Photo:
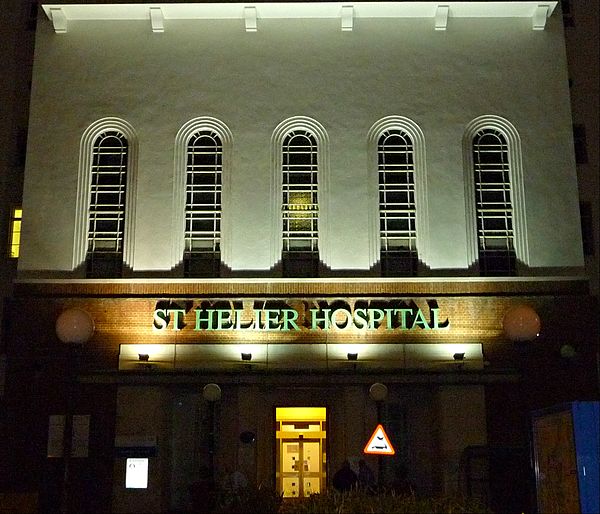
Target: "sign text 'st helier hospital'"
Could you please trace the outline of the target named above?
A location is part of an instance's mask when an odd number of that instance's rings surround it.
[[[436,302],[427,302],[428,308],[425,312],[413,303],[409,304],[399,303],[395,305],[391,304],[382,308],[316,308],[306,309],[301,316],[295,308],[265,308],[243,309],[201,308],[189,309],[179,308],[175,305],[155,309],[153,316],[153,327],[158,330],[173,330],[192,329],[196,331],[250,330],[257,331],[344,330],[351,329],[368,331],[382,328],[386,330],[418,330],[447,329],[450,324],[448,319],[442,319]]]

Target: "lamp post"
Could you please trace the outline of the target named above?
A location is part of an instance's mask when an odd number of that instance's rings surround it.
[[[209,404],[209,439],[208,444],[209,468],[211,485],[214,489],[215,483],[215,469],[214,462],[215,440],[215,418],[216,402],[220,400],[222,392],[218,384],[210,383],[203,387],[203,397]]]
[[[57,319],[55,328],[58,339],[68,347],[68,360],[66,368],[66,384],[67,382],[65,417],[65,424],[63,434],[63,478],[60,510],[64,513],[71,513],[70,496],[70,463],[72,448],[73,425],[72,420],[74,383],[78,374],[80,353],[84,343],[90,340],[93,335],[95,329],[93,320],[89,313],[79,308],[71,308],[62,312]]]
[[[377,414],[377,423],[382,425],[382,409],[384,400],[387,398],[388,392],[388,387],[381,383],[373,383],[369,389],[369,395],[372,400],[375,401]],[[383,462],[382,455],[377,455],[378,463],[378,481],[380,488],[383,484]]]

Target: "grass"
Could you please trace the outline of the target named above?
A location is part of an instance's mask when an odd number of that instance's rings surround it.
[[[324,494],[314,495],[308,498],[294,502],[284,502],[278,514],[490,514],[491,512],[487,507],[477,502],[460,498],[442,497],[433,498],[429,497],[418,497],[414,495],[399,495],[392,492],[382,492],[371,494],[358,490],[353,490],[349,492],[341,493],[334,491],[329,491]]]
[[[484,505],[473,500],[450,497],[418,497],[414,495],[401,495],[390,492],[381,492],[373,493],[357,490],[341,493],[334,490],[321,494],[316,494],[304,499],[283,500],[281,496],[272,489],[262,486],[242,488],[219,499],[215,514],[491,514],[490,510]]]

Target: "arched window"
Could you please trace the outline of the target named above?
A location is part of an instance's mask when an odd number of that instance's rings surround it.
[[[515,275],[516,263],[514,244],[513,215],[508,145],[505,136],[498,129],[484,128],[475,134],[472,147],[474,172],[476,217],[480,274],[485,275]]]
[[[184,124],[178,132],[175,139],[175,173],[173,193],[173,236],[172,258],[173,266],[182,267],[184,276],[188,278],[211,277],[219,277],[221,273],[221,262],[228,263],[227,259],[230,254],[230,232],[226,223],[226,207],[229,195],[229,179],[231,172],[232,133],[224,123],[212,117],[199,117],[190,120]]]
[[[467,222],[467,249],[470,262],[478,264],[480,274],[486,276],[516,275],[518,263],[529,265],[529,257],[526,233],[525,204],[520,138],[516,128],[507,120],[495,115],[484,115],[473,120],[467,125],[463,139],[463,152],[465,163],[465,190]]]
[[[295,130],[290,132],[284,137],[282,148],[282,206],[283,240],[282,259],[284,276],[317,276],[319,259],[318,234],[319,209],[318,188],[318,174],[319,166],[317,141],[313,134],[306,130]]]
[[[379,261],[382,276],[412,276],[417,274],[420,263],[427,263],[429,233],[428,229],[427,186],[425,160],[425,140],[423,132],[415,122],[403,116],[392,115],[378,120],[370,129],[368,133],[369,170],[368,177],[372,207],[369,211],[370,218],[371,266]]]
[[[114,130],[105,130],[98,135],[93,143],[92,154],[90,194],[88,217],[88,234],[87,241],[86,274],[89,278],[122,277],[127,178],[128,158],[128,141],[121,132]]]
[[[118,118],[103,118],[91,124],[83,133],[80,146],[80,154],[73,259],[73,269],[84,267],[87,278],[121,278],[124,266],[131,266],[133,262],[133,252],[136,186],[137,154],[138,143],[135,132],[129,123]]]
[[[416,274],[418,261],[417,250],[416,204],[415,199],[414,162],[414,150],[412,141],[408,134],[400,130],[390,129],[382,133],[378,141],[377,156],[378,154],[379,213],[381,264],[382,276],[410,276]]]
[[[317,277],[321,264],[329,265],[330,253],[328,206],[328,182],[329,178],[328,137],[326,130],[317,120],[303,116],[294,116],[279,123],[273,132],[271,140],[272,171],[271,180],[271,216],[272,222],[270,244],[270,255],[273,265],[281,262],[283,275],[291,277]]]
[[[221,213],[223,149],[221,138],[217,133],[211,130],[199,130],[190,137],[187,144],[186,183],[184,271],[184,277],[218,277],[220,268]]]

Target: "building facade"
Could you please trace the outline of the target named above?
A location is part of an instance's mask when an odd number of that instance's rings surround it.
[[[356,463],[378,422],[383,423],[397,454],[367,460],[388,487],[403,474],[423,494],[466,492],[498,507],[511,480],[500,468],[527,476],[528,413],[561,401],[598,398],[597,298],[591,295],[585,273],[564,33],[556,2],[455,2],[281,3],[47,4],[36,35],[18,276],[7,316],[7,403],[16,450],[5,466],[15,480],[37,490],[42,508],[68,507],[74,511],[155,512],[191,510],[206,484],[240,471],[251,484],[268,484],[288,499],[326,490],[344,459]],[[533,504],[526,477],[514,496],[514,510],[528,510]],[[147,467],[147,481],[135,482],[131,466]],[[483,454],[485,479],[472,471]]]

